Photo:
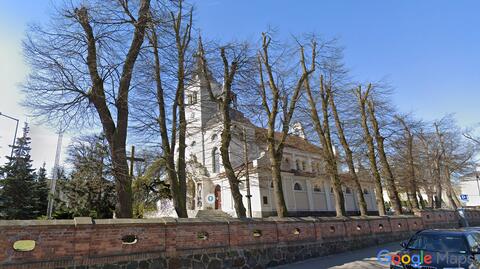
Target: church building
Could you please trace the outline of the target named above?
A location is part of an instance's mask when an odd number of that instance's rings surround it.
[[[211,100],[207,89],[200,84],[189,87],[186,91],[186,116],[188,120],[187,127],[186,148],[187,168],[188,175],[187,182],[187,204],[189,216],[194,217],[199,210],[220,210],[232,216],[236,215],[228,180],[225,175],[220,154],[222,123],[222,117],[216,102]],[[291,134],[287,137],[282,166],[282,181],[287,208],[290,215],[296,216],[335,215],[334,198],[329,178],[325,174],[320,147],[309,142],[300,123],[294,123],[291,129]],[[276,215],[275,201],[266,141],[266,129],[255,126],[236,107],[235,97],[231,108],[232,128],[232,139],[229,152],[232,165],[240,177],[240,190],[243,196],[243,201],[248,213],[247,199],[246,195],[247,189],[245,178],[247,167],[250,182],[252,217],[265,217]],[[359,210],[357,198],[354,192],[353,184],[346,173],[341,175],[347,211],[352,214],[358,214]],[[361,181],[369,212],[377,212],[375,198],[374,185],[367,173]],[[222,87],[218,83],[212,82],[212,89],[218,93]],[[248,159],[248,168],[245,164]]]

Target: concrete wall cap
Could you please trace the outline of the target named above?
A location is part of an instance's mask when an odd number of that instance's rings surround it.
[[[393,219],[412,219],[412,218],[416,219],[420,218],[419,216],[411,215],[396,215],[392,216],[388,216],[388,218]]]
[[[270,217],[266,219],[269,220],[276,222],[296,222],[315,221],[315,219],[314,218],[306,217],[308,218],[292,217]]]
[[[93,223],[93,221],[91,217],[75,217],[74,220],[75,226],[82,225],[92,225]]]
[[[222,224],[228,224],[229,222],[229,220],[225,218],[215,218],[204,217],[200,218],[180,218],[176,219],[177,224],[181,224],[179,225],[186,224],[199,223],[203,223],[211,225]]]
[[[53,225],[57,226],[64,225],[74,225],[74,220],[0,220],[0,226],[48,226]]]
[[[93,220],[94,224],[99,225],[105,225],[124,224],[164,224],[167,222],[162,218],[141,219],[125,219],[121,218],[123,219],[97,219]]]
[[[228,219],[228,223],[234,224],[237,223],[275,223],[275,221],[269,218],[245,218],[239,219],[231,218],[233,219]]]
[[[348,220],[348,218],[346,217],[319,217],[316,219],[320,222],[344,222]]]

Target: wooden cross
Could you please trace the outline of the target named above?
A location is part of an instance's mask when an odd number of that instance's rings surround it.
[[[133,176],[133,172],[134,164],[135,161],[140,162],[145,162],[145,159],[143,158],[135,158],[135,146],[132,146],[131,149],[131,156],[126,159],[130,161],[130,176],[134,177]]]

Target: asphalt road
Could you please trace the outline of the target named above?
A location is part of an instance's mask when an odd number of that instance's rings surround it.
[[[328,268],[341,269],[380,269],[389,268],[388,266],[379,264],[376,259],[377,253],[381,250],[386,249],[392,252],[400,251],[400,242],[386,244],[375,246],[348,252],[317,258],[307,260],[293,264],[279,266],[275,269],[308,269],[312,268],[317,269],[324,269]]]

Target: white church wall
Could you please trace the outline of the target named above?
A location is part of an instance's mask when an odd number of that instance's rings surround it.
[[[308,211],[310,210],[307,191],[307,188],[306,179],[297,178],[295,179],[294,180],[294,188],[293,186],[291,190],[293,193],[293,197],[295,205],[296,210],[299,211]],[[296,183],[300,187],[296,191],[295,187]]]

